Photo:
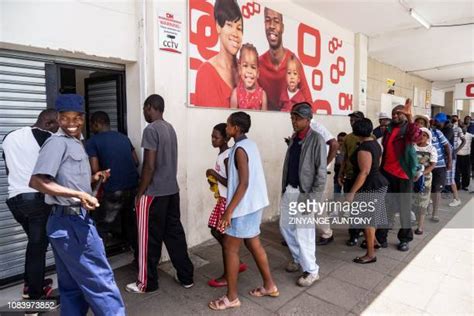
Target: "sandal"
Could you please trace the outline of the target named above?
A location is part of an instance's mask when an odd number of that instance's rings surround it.
[[[274,287],[273,291],[268,291],[262,286],[263,287],[256,288],[250,291],[249,293],[251,296],[258,297],[270,296],[271,297],[278,297],[280,294],[277,287]]]
[[[212,301],[208,304],[208,307],[213,310],[227,310],[225,309],[240,307],[241,303],[239,299],[237,298],[233,301],[229,301],[228,296],[224,296],[216,300]]]
[[[431,218],[431,221],[438,223],[440,221],[439,217],[435,216]]]
[[[416,235],[422,235],[423,234],[423,230],[421,230],[417,228],[414,232]]]
[[[375,257],[368,259],[364,259],[361,257],[357,257],[353,259],[353,262],[361,264],[365,264],[374,263],[377,261],[377,258]]]
[[[212,287],[218,288],[221,287],[226,287],[227,285],[227,281],[225,280],[220,282],[216,280],[219,280],[217,279],[212,279],[208,281],[208,285]]]
[[[239,266],[239,273],[241,273],[247,270],[248,269],[248,265],[244,263],[240,263]]]

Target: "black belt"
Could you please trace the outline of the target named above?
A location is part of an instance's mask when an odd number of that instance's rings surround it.
[[[32,193],[25,193],[19,194],[11,198],[13,200],[22,200],[26,201],[37,200],[44,200],[44,194],[43,194],[39,192],[33,193],[35,192],[30,192]]]
[[[69,215],[81,215],[82,213],[82,209],[80,205],[67,206],[59,205],[55,205],[53,209],[52,213],[56,214]]]

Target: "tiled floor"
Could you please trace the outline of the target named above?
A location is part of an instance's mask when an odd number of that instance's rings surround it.
[[[295,283],[298,274],[288,274],[283,269],[290,257],[287,248],[281,245],[281,238],[277,223],[267,223],[262,226],[262,241],[269,257],[270,265],[281,294],[279,298],[254,298],[247,292],[261,283],[255,264],[246,248],[241,250],[242,260],[249,264],[250,269],[239,276],[239,289],[242,306],[238,309],[221,312],[225,315],[357,315],[362,314],[399,315],[428,314],[435,315],[473,315],[474,240],[473,221],[474,202],[471,195],[463,192],[462,198],[465,203],[459,208],[447,207],[448,200],[443,200],[440,215],[441,221],[438,225],[428,221],[424,234],[416,237],[410,244],[410,250],[404,253],[396,250],[396,232],[389,233],[389,248],[377,251],[378,260],[375,264],[359,265],[352,263],[353,258],[365,252],[358,247],[347,247],[344,243],[347,237],[347,231],[335,230],[335,241],[327,246],[318,247],[317,252],[321,278],[316,284],[309,288],[298,287]],[[171,275],[175,272],[168,262],[159,266],[160,290],[151,294],[138,295],[122,292],[128,315],[205,315],[212,313],[207,306],[208,301],[224,294],[226,289],[214,289],[207,286],[207,280],[220,274],[222,269],[221,249],[211,241],[190,250],[195,264],[195,287],[187,290],[176,284]],[[115,269],[116,280],[122,291],[128,282],[134,281],[135,272],[131,264]],[[5,298],[16,295],[21,289],[17,287],[1,291],[0,306],[4,304]],[[121,259],[131,260],[129,256]]]
[[[473,281],[474,271],[474,230],[472,229],[473,221],[474,200],[471,199],[463,208],[411,261],[371,304],[365,310],[363,314],[369,315],[382,314],[418,313],[445,315],[449,314],[458,315],[473,315],[474,311],[473,301],[474,293],[474,285]]]

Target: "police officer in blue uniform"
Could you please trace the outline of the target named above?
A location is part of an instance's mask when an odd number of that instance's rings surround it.
[[[78,315],[86,315],[90,306],[95,315],[125,315],[125,307],[118,288],[115,282],[112,270],[106,258],[104,245],[88,212],[99,206],[97,199],[92,194],[91,183],[98,181],[102,175],[106,179],[109,175],[108,171],[100,171],[92,176],[87,154],[80,139],[84,120],[84,100],[80,95],[74,94],[58,95],[56,106],[60,129],[44,143],[40,151],[39,156],[30,181],[31,187],[45,194],[45,202],[54,206],[47,224],[47,233],[54,252],[61,300],[61,315],[73,316]]]

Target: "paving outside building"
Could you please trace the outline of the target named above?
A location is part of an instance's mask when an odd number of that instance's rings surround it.
[[[247,293],[260,284],[260,277],[249,252],[243,247],[241,251],[242,260],[249,264],[249,270],[239,275],[239,291],[242,307],[218,313],[208,309],[207,302],[223,294],[226,288],[216,289],[208,286],[207,281],[220,273],[223,267],[220,247],[212,240],[189,250],[195,267],[195,286],[190,289],[184,289],[175,282],[173,277],[175,272],[170,263],[166,262],[159,265],[160,288],[157,292],[137,295],[124,291],[125,285],[134,280],[137,271],[129,263],[133,257],[129,254],[111,258],[112,266],[121,266],[113,270],[125,302],[128,315],[207,315],[211,314],[234,315],[441,315],[472,315],[474,311],[474,290],[473,286],[474,268],[474,231],[472,227],[474,201],[469,193],[462,193],[463,206],[455,208],[447,207],[448,200],[443,200],[440,212],[440,223],[427,222],[424,235],[415,237],[408,252],[396,251],[396,232],[389,233],[389,247],[377,251],[377,263],[360,266],[353,263],[352,259],[364,251],[359,247],[347,247],[344,243],[347,237],[347,230],[335,230],[335,241],[329,245],[317,247],[317,257],[320,268],[320,280],[310,288],[299,287],[295,283],[297,274],[284,272],[284,268],[290,259],[288,248],[282,246],[278,223],[272,222],[263,224],[261,238],[268,255],[271,269],[280,291],[279,298],[254,298]],[[0,306],[5,306],[9,300],[17,300],[23,286],[19,285],[2,291]],[[45,315],[60,315],[54,311]],[[2,315],[18,315],[14,313],[2,313]]]

